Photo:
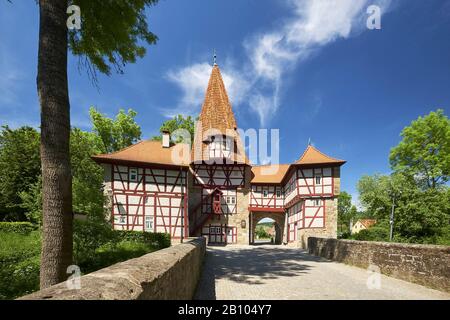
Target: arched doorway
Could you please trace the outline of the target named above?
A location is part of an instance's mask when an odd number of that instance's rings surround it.
[[[251,212],[251,233],[250,244],[271,243],[270,239],[273,238],[273,244],[283,244],[284,232],[285,217],[283,213],[260,212]],[[261,230],[263,225],[267,225],[263,228],[267,234],[265,238],[260,236],[264,233]],[[260,241],[267,239],[267,236],[269,236],[269,241]]]

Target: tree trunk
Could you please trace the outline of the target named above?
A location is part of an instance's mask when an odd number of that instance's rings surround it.
[[[39,0],[40,18],[38,66],[37,86],[41,109],[41,153],[42,175],[43,227],[40,278],[40,285],[42,289],[63,281],[67,278],[66,269],[72,262],[72,194],[69,147],[70,131],[70,110],[68,94],[67,63],[68,45],[66,20],[67,0]]]

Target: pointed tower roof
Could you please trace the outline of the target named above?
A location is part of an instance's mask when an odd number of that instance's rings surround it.
[[[215,129],[221,131],[224,135],[227,129],[230,130],[235,130],[237,127],[236,121],[232,109],[219,67],[216,63],[213,67],[206,92],[204,101],[199,118],[202,124],[203,131],[210,129]]]
[[[209,155],[207,151],[207,142],[206,136],[211,134],[215,136],[219,134],[225,135],[233,139],[235,143],[233,160],[238,163],[249,163],[245,153],[245,149],[239,135],[236,130],[237,125],[230,101],[218,65],[214,63],[199,118],[195,132],[193,145],[192,160],[196,162],[201,161],[209,160]]]
[[[344,160],[337,159],[329,156],[323,153],[311,145],[309,145],[299,160],[296,161],[295,164],[303,165],[310,164],[338,164],[342,165],[343,164],[347,162]]]

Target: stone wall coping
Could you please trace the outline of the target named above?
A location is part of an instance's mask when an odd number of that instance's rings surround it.
[[[313,238],[327,240],[332,240],[341,242],[346,243],[361,243],[368,244],[379,245],[387,247],[395,247],[393,246],[403,247],[423,249],[436,249],[443,250],[445,251],[450,250],[450,246],[441,245],[427,244],[410,243],[398,242],[393,242],[371,241],[366,241],[346,239],[332,239],[325,237],[311,237],[311,236],[307,238]]]
[[[308,238],[313,238],[327,240],[332,240],[344,243],[358,243],[382,246],[387,247],[399,247],[408,248],[429,249],[433,249],[437,250],[450,251],[450,246],[440,245],[418,244],[407,243],[391,242],[369,241],[365,241],[345,239],[332,239],[324,237],[311,237],[311,236]]]

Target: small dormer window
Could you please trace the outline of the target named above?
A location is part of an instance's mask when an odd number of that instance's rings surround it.
[[[138,179],[138,172],[137,168],[130,168],[129,175],[129,181],[134,182],[136,182]]]

